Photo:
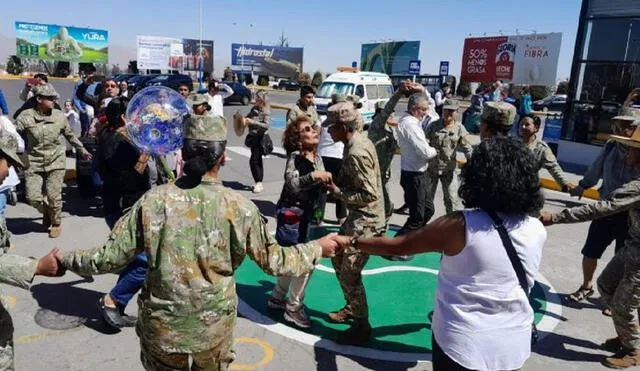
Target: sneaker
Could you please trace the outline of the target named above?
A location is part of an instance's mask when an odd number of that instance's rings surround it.
[[[61,234],[61,226],[59,225],[56,225],[52,226],[49,232],[49,238],[58,238]]]
[[[267,306],[272,309],[285,309],[286,307],[286,301],[282,299],[279,299],[272,297],[271,296],[267,303]]]
[[[259,193],[263,191],[263,186],[261,182],[259,182],[255,184],[252,191],[254,193]]]
[[[135,316],[129,316],[120,312],[117,308],[107,307],[104,302],[104,295],[98,301],[98,308],[102,315],[106,323],[110,326],[117,329],[125,327],[131,327],[135,326],[137,319]]]
[[[353,315],[351,310],[349,306],[347,304],[346,306],[339,310],[340,311],[335,311],[328,314],[328,316],[331,322],[338,323],[343,323],[352,318],[353,318]]]
[[[311,323],[303,305],[297,311],[293,311],[286,308],[284,315],[284,319],[289,322],[293,323],[297,326],[303,328],[311,328]]]
[[[634,349],[621,348],[620,350],[610,357],[606,357],[603,362],[602,362],[604,366],[615,369],[623,369],[631,367],[640,365],[640,350]]]

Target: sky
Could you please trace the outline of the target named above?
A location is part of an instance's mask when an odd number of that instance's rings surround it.
[[[389,0],[324,0],[320,2],[284,0],[258,1],[251,0],[235,1],[203,0],[203,38],[215,40],[215,69],[217,76],[230,63],[231,43],[275,44],[283,31],[291,46],[304,47],[304,70],[312,73],[317,70],[327,73],[335,71],[337,66],[350,66],[352,61],[360,61],[360,47],[362,43],[397,40],[419,40],[423,73],[437,73],[440,61],[450,60],[450,74],[460,76],[463,42],[466,37],[515,34],[517,29],[521,34],[556,32],[563,33],[557,79],[569,78],[581,0],[425,0],[419,1]],[[45,23],[104,29],[109,31],[109,45],[114,52],[110,62],[126,66],[127,59],[135,59],[136,35],[162,36],[181,38],[199,38],[199,0],[119,0],[97,1],[75,0],[31,0],[27,1],[12,1],[10,6],[3,7],[0,25],[0,57],[4,61],[8,55],[15,53],[14,21]]]

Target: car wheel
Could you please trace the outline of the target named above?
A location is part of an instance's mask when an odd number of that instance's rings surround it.
[[[242,104],[246,106],[247,105],[248,105],[250,101],[249,97],[245,96],[243,96],[242,99]]]

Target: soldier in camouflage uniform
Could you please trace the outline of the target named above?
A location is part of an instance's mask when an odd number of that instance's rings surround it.
[[[310,86],[306,85],[301,87],[300,92],[300,98],[294,107],[287,112],[287,125],[288,125],[296,121],[298,117],[303,116],[308,117],[310,122],[315,125],[319,120],[317,112],[313,102],[313,98],[315,93],[314,89]]]
[[[224,370],[233,360],[232,346],[237,307],[234,273],[247,255],[269,274],[280,276],[298,276],[310,272],[323,256],[334,256],[336,246],[331,235],[319,240],[290,247],[280,247],[268,229],[264,218],[254,204],[237,192],[224,187],[217,176],[226,159],[226,121],[218,116],[193,116],[185,124],[185,141],[182,149],[186,175],[172,184],[159,186],[146,193],[114,227],[105,245],[91,250],[69,252],[60,257],[63,267],[83,275],[116,272],[142,252],[147,253],[149,269],[138,299],[139,316],[136,328],[141,344],[141,360],[146,370],[187,370],[190,356],[194,364],[192,370]]]
[[[456,121],[456,115],[458,111],[458,101],[447,99],[441,108],[442,117],[425,128],[425,135],[428,142],[437,152],[437,156],[429,161],[427,172],[427,182],[430,196],[433,203],[438,182],[441,181],[444,197],[444,203],[447,214],[463,208],[458,195],[458,183],[459,172],[457,164],[457,150],[461,148],[466,158],[470,159],[473,149],[470,142],[468,133],[462,124]]]
[[[10,235],[4,223],[0,223],[0,282],[21,288],[28,289],[35,275],[55,276],[61,274],[56,257],[57,249],[52,250],[49,254],[38,260],[8,253],[10,244],[9,239]],[[13,334],[14,329],[11,317],[6,308],[6,304],[3,297],[0,303],[0,371],[10,371],[14,370]],[[8,175],[9,167],[23,168],[23,164],[16,153],[18,145],[16,140],[8,131],[0,130],[0,184]]]
[[[599,291],[606,304],[610,307],[615,329],[618,336],[608,340],[603,344],[603,348],[616,353],[604,359],[603,364],[608,367],[619,369],[640,365],[640,329],[638,325],[638,310],[640,306],[640,180],[635,179],[629,182],[614,191],[608,198],[598,202],[563,210],[554,214],[542,212],[541,219],[545,225],[582,222],[601,218],[627,211],[629,212],[629,235],[623,248],[617,252],[609,263],[604,269],[597,281]],[[629,147],[626,158],[627,164],[640,168],[640,128],[637,128],[631,138],[619,136],[612,136],[611,138]]]
[[[349,236],[379,236],[385,232],[384,210],[380,170],[374,144],[356,130],[358,113],[351,102],[333,104],[329,109],[326,120],[322,125],[328,130],[334,141],[341,141],[345,144],[343,162],[339,176],[329,188],[333,195],[346,203],[349,213],[341,228],[341,234]],[[340,334],[337,341],[344,344],[361,344],[370,340],[371,332],[366,294],[362,281],[361,271],[370,257],[358,250],[350,249],[338,253],[332,262],[347,304],[339,311],[330,313],[329,317],[336,322],[344,322],[349,318],[354,318],[355,322],[351,328]]]
[[[393,214],[393,204],[389,195],[388,183],[391,177],[391,163],[398,147],[396,140],[393,134],[393,130],[388,121],[393,114],[396,106],[401,98],[416,93],[424,92],[424,87],[419,84],[413,84],[406,82],[400,86],[387,102],[378,102],[376,105],[376,112],[370,125],[367,131],[368,138],[372,141],[375,147],[379,163],[382,180],[385,216],[385,224],[388,224],[390,218]]]
[[[38,104],[35,108],[23,111],[16,120],[16,129],[26,140],[26,150],[28,162],[25,176],[26,184],[26,196],[29,203],[43,214],[43,224],[45,228],[50,228],[49,237],[56,238],[61,234],[62,190],[66,166],[65,145],[59,140],[62,134],[85,159],[91,159],[91,155],[76,136],[70,126],[63,112],[54,108],[54,102],[60,97],[51,84],[36,86],[35,93]],[[46,201],[43,196],[43,185],[46,190]]]

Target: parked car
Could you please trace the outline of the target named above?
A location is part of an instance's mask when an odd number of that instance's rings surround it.
[[[146,86],[165,86],[177,91],[178,87],[183,84],[188,86],[190,93],[193,89],[193,81],[191,77],[187,75],[179,74],[162,74],[150,80],[146,83]]]
[[[240,83],[230,82],[223,82],[232,88],[234,92],[234,94],[224,100],[224,104],[234,103],[232,102],[240,103],[244,105],[248,105],[252,99],[252,91],[248,88]]]
[[[296,91],[300,89],[300,85],[296,82],[292,80],[281,80],[278,84],[277,88],[280,90],[295,91]]]
[[[136,76],[139,76],[136,74],[130,74],[126,73],[128,74],[117,74],[112,77],[116,82],[124,81],[128,81],[130,79]]]
[[[286,80],[287,79],[283,79],[279,78],[281,79],[275,79],[274,81],[270,81],[269,83],[269,87],[271,87],[273,89],[278,89],[281,82]]]
[[[533,111],[540,111],[544,112],[551,111],[564,112],[566,108],[567,102],[567,95],[561,94],[559,95],[555,95],[547,97],[541,100],[535,101],[533,104]]]
[[[127,81],[129,86],[129,90],[133,91],[134,93],[137,92],[143,88],[146,87],[146,83],[151,80],[160,75],[158,74],[150,74],[146,75],[137,75],[131,78]]]

